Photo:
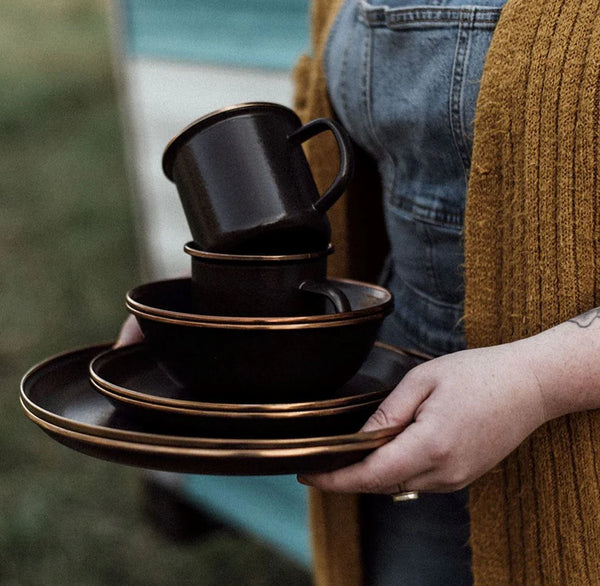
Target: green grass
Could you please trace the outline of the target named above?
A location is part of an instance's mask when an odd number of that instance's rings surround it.
[[[308,584],[307,575],[256,541],[225,531],[216,531],[203,541],[183,544],[171,542],[156,532],[144,516],[141,471],[82,456],[52,441],[24,416],[18,403],[19,380],[27,368],[46,357],[65,350],[114,339],[126,314],[123,303],[125,291],[139,282],[130,192],[126,179],[119,114],[109,51],[106,18],[101,0],[2,0],[0,7],[0,167],[0,453],[0,585],[76,585]]]

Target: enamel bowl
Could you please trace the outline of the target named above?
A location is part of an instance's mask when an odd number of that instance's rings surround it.
[[[251,318],[204,315],[192,312],[189,278],[145,284],[127,293],[126,306],[136,318],[157,362],[177,384],[196,389],[199,397],[209,401],[234,402],[280,402],[303,401],[328,398],[357,372],[373,347],[382,320],[392,311],[392,296],[386,289],[355,281],[331,280],[346,294],[352,309],[343,313],[279,318]]]

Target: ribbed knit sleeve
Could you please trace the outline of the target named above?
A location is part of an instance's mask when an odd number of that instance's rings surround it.
[[[505,6],[488,54],[477,107],[472,171],[468,194],[465,232],[466,300],[465,321],[469,346],[486,346],[529,336],[600,305],[600,2],[596,0],[512,0]],[[600,584],[600,411],[570,415],[553,421],[539,429],[504,462],[473,485],[471,495],[473,566],[477,585],[557,584]]]

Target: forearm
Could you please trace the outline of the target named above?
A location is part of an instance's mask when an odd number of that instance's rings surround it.
[[[600,308],[596,308],[537,335],[514,343],[513,348],[517,357],[529,367],[537,380],[543,398],[547,420],[572,412],[600,408]]]

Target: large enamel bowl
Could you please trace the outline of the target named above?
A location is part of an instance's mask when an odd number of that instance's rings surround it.
[[[352,310],[344,313],[288,318],[241,318],[195,314],[190,311],[189,278],[146,284],[127,293],[127,308],[135,316],[158,363],[177,383],[197,390],[198,396],[210,401],[233,402],[279,402],[306,401],[331,397],[335,391],[356,373],[372,349],[380,325],[392,308],[391,294],[384,289],[355,281],[333,280],[348,297]]]

